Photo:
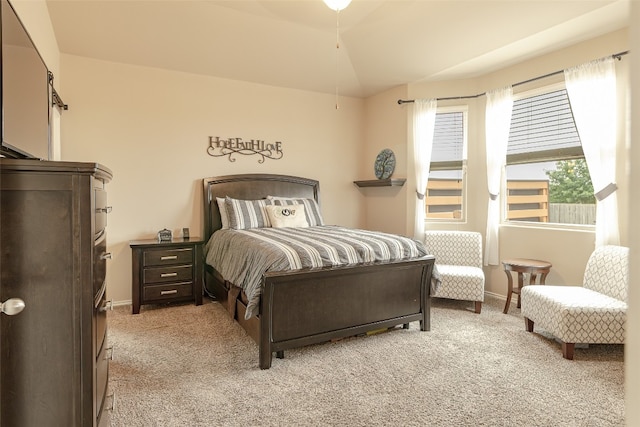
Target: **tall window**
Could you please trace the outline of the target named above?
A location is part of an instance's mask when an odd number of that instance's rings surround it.
[[[526,221],[593,225],[595,221],[595,201],[591,181],[566,91],[563,85],[546,88],[546,90],[526,93],[514,102],[507,154],[507,201],[506,218],[510,221]]]
[[[466,127],[467,117],[466,109],[459,107],[439,109],[436,115],[432,156],[425,200],[426,219],[462,219],[464,210],[464,178],[466,169],[467,149]]]

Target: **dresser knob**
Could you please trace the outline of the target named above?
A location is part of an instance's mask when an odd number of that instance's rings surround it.
[[[0,305],[0,312],[12,316],[18,314],[25,308],[25,304],[23,300],[18,298],[11,298],[6,301]]]

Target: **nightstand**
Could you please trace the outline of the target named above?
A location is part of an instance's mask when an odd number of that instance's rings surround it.
[[[189,239],[175,239],[171,241],[145,240],[131,241],[130,245],[132,252],[132,314],[138,314],[141,305],[194,300],[196,305],[202,305],[203,269],[203,240],[197,236]]]

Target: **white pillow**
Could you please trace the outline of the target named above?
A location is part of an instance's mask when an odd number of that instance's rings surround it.
[[[280,228],[281,227],[308,227],[309,225],[306,218],[304,206],[299,204],[282,206],[274,205],[267,205],[266,210],[272,227]]]
[[[293,198],[268,195],[266,199],[272,200],[274,205],[285,205],[302,204],[305,209],[305,213],[309,226],[322,226],[324,223],[319,206],[315,199],[309,198]]]
[[[220,214],[222,227],[220,228],[223,229],[228,229],[229,227],[229,218],[226,207],[225,198],[223,198],[217,197],[216,199],[218,206]]]

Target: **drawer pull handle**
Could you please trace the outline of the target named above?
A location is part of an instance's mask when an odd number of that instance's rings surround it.
[[[112,259],[112,253],[108,252],[104,253],[103,253],[100,258],[102,260]]]
[[[105,302],[104,306],[100,307],[99,311],[101,312],[105,312],[109,310],[113,310],[113,300],[109,300]]]
[[[108,411],[115,411],[116,405],[116,403],[115,392],[110,393],[112,394],[107,395],[107,398],[110,398],[111,402],[111,406],[110,407],[105,405],[105,410]]]
[[[164,273],[160,274],[160,277],[164,278],[167,277],[175,277],[179,274],[175,272],[171,272],[173,273]]]
[[[160,295],[169,295],[176,294],[179,292],[175,289],[171,290],[162,291],[161,290]]]
[[[173,260],[177,259],[177,255],[174,255],[170,256],[161,256],[160,259],[162,261],[169,260]]]

